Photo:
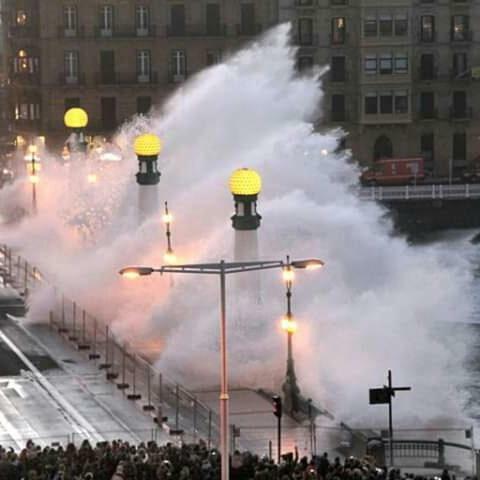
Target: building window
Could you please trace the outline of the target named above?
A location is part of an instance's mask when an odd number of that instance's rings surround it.
[[[151,52],[148,50],[139,50],[137,53],[137,75],[139,83],[149,83],[151,76]]]
[[[313,19],[309,18],[300,18],[298,21],[298,43],[301,45],[313,45]]]
[[[102,84],[111,84],[115,83],[116,79],[115,58],[115,53],[112,49],[108,51],[100,51],[100,68],[101,80]]]
[[[364,59],[364,67],[365,73],[370,75],[375,74],[377,74],[377,56],[375,55],[366,55]]]
[[[170,30],[172,35],[184,35],[186,31],[186,22],[185,5],[181,4],[175,4],[170,7],[171,25]]]
[[[393,145],[390,139],[386,135],[382,135],[375,140],[374,149],[374,161],[386,158],[393,158]]]
[[[397,14],[395,17],[395,36],[406,36],[408,33],[408,18],[406,14]]]
[[[216,36],[221,35],[220,5],[218,3],[208,3],[206,6],[206,31],[207,35]]]
[[[241,33],[245,35],[253,35],[257,33],[256,29],[255,8],[254,3],[242,3],[240,7],[241,9],[240,13],[241,19],[241,23],[240,27],[241,29]]]
[[[331,71],[330,69],[331,80],[334,81],[342,82],[346,80],[346,60],[345,56],[333,56],[331,59]]]
[[[345,121],[345,96],[342,94],[333,94],[331,98],[331,113],[332,121]]]
[[[420,138],[420,148],[421,154],[425,161],[431,163],[434,159],[434,133],[423,133]]]
[[[208,49],[206,53],[206,66],[210,66],[218,64],[222,62],[222,50],[218,49]]]
[[[387,93],[381,93],[380,96],[380,113],[383,114],[392,114],[393,112],[393,96],[391,92]]]
[[[365,97],[365,114],[378,114],[377,95],[376,93],[367,93]]]
[[[173,50],[171,53],[171,73],[173,82],[180,82],[185,80],[186,74],[186,56],[185,51],[181,50]]]
[[[101,117],[102,125],[103,129],[108,131],[116,129],[117,124],[116,101],[116,97],[101,97]]]
[[[136,25],[136,30],[137,36],[145,36],[149,34],[150,17],[149,10],[147,6],[140,5],[136,7],[135,11]]]
[[[20,49],[17,53],[16,57],[14,58],[14,62],[13,67],[14,73],[25,74],[34,74],[38,72],[39,68],[39,59],[36,57],[30,57],[26,50]]]
[[[66,32],[72,33],[76,33],[77,29],[77,10],[76,6],[70,5],[64,7],[64,27]]]
[[[458,77],[466,77],[469,73],[467,52],[458,52],[453,54],[452,76],[455,78]]]
[[[23,26],[27,25],[28,21],[28,15],[26,11],[24,10],[17,10],[15,19],[17,27],[18,26]]]
[[[425,119],[429,119],[434,118],[435,114],[435,105],[434,96],[433,92],[420,92],[420,113],[421,117]]]
[[[408,107],[408,93],[409,92],[401,90],[403,91],[397,91],[395,92],[394,101],[395,113],[398,114],[403,114],[408,113],[409,108]]]
[[[379,67],[379,73],[382,74],[392,74],[393,70],[393,61],[392,54],[382,54],[381,56],[380,54]]]
[[[452,97],[452,118],[465,118],[467,115],[467,96],[465,91],[454,91]]]
[[[408,72],[408,58],[407,54],[400,53],[395,55],[395,73],[403,74]]]
[[[109,5],[103,5],[100,9],[100,29],[101,35],[108,36],[112,35],[113,31],[113,21],[114,21],[113,17],[114,13],[113,6]]]
[[[64,59],[65,79],[66,83],[78,83],[79,65],[79,55],[78,51],[66,51],[64,55]]]
[[[453,133],[452,157],[454,161],[465,161],[467,156],[466,145],[466,133]]]
[[[21,101],[16,103],[14,112],[15,120],[29,121],[33,121],[41,119],[40,107],[40,103],[34,103],[27,101]]]
[[[469,16],[465,15],[452,15],[451,35],[451,39],[455,41],[464,41],[469,40],[470,35],[469,34]]]
[[[364,21],[364,36],[367,37],[376,37],[377,35],[377,20],[376,16],[367,16]]]
[[[421,21],[421,41],[426,42],[433,42],[435,38],[435,17],[431,15],[421,16],[420,23]]]
[[[78,97],[66,97],[64,101],[64,105],[65,111],[67,111],[72,108],[75,108],[80,107],[80,98]]]
[[[312,70],[314,62],[313,56],[309,55],[302,55],[298,57],[297,62],[297,70],[300,72],[308,70]]]
[[[422,54],[420,64],[420,76],[422,80],[430,80],[434,79],[435,75],[435,66],[434,55],[429,53],[430,54]]]
[[[331,34],[332,44],[341,44],[345,43],[346,37],[346,22],[344,17],[336,17],[332,19],[332,23],[331,27],[332,29]]]
[[[147,115],[150,111],[152,104],[152,98],[149,96],[141,96],[137,97],[137,114]]]
[[[379,20],[379,28],[380,36],[392,36],[393,32],[393,20],[391,15],[390,15],[384,14],[386,15],[380,15]]]

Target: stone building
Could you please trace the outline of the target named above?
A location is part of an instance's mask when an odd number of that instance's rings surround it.
[[[299,68],[306,68],[314,63],[331,65],[325,81],[326,95],[324,108],[326,124],[342,126],[348,133],[345,143],[361,163],[368,164],[381,157],[398,157],[423,156],[426,160],[426,167],[436,175],[446,176],[457,173],[480,154],[480,71],[480,0],[279,0],[279,19],[293,21],[296,41],[299,45]]]
[[[57,134],[63,134],[63,115],[66,109],[73,106],[81,106],[88,111],[90,119],[89,132],[109,132],[136,113],[146,113],[154,105],[160,104],[167,95],[190,76],[205,67],[219,61],[223,55],[276,23],[278,16],[276,0],[195,0],[5,0],[8,8],[6,16],[9,30],[10,98],[12,118],[17,133],[27,135],[31,132],[47,135],[47,142]]]

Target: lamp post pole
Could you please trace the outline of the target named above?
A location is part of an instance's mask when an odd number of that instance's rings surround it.
[[[226,292],[226,275],[231,274],[279,268],[285,268],[285,262],[280,260],[270,261],[238,262],[226,262],[222,259],[219,263],[176,265],[167,265],[159,268],[145,267],[125,267],[118,273],[127,278],[132,279],[157,273],[211,274],[220,276],[220,360],[221,364],[220,381],[220,441],[221,463],[221,480],[229,480],[229,414],[228,410],[229,402],[228,382],[227,345]],[[319,268],[324,265],[323,261],[316,259],[309,259],[289,263],[290,268],[308,269]]]
[[[31,168],[31,172],[32,194],[32,210],[33,214],[37,214],[37,207],[36,186],[37,177],[36,174],[36,162],[35,153],[32,149]]]

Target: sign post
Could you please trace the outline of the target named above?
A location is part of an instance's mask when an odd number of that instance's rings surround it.
[[[369,404],[388,404],[389,410],[389,440],[390,462],[390,466],[394,467],[393,441],[393,422],[392,401],[392,397],[394,397],[396,391],[410,391],[412,387],[393,387],[392,382],[392,374],[391,370],[388,370],[388,385],[381,388],[369,389]]]

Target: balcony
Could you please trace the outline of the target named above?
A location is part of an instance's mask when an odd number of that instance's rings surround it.
[[[299,46],[300,47],[314,47],[318,45],[318,36],[317,34],[305,35],[299,35],[297,34],[294,39],[295,45]]]
[[[16,25],[14,26],[10,26],[8,31],[9,37],[14,38],[34,38],[39,37],[39,30],[37,25],[28,25],[22,26]]]
[[[110,73],[95,73],[95,85],[147,85],[158,84],[158,76],[157,72],[152,72],[144,74],[136,73],[121,73],[114,72]]]
[[[332,68],[329,72],[329,81],[332,82],[344,82],[348,81],[348,76],[349,78],[348,72],[345,70],[332,70]]]
[[[418,112],[419,118],[419,119],[424,120],[433,120],[438,118],[438,110],[435,108],[425,108],[424,110],[420,109],[419,114]]]
[[[27,86],[32,85],[40,85],[40,75],[38,72],[34,73],[24,72],[26,73],[15,72],[17,73],[11,73],[10,77],[11,83],[15,84]]]
[[[418,80],[423,81],[432,81],[438,79],[438,68],[431,69],[425,68],[419,68],[418,71],[417,76]]]
[[[85,27],[83,26],[79,26],[76,28],[68,28],[64,26],[61,26],[57,27],[57,34],[58,38],[81,38],[85,37]]]
[[[69,75],[64,74],[66,73],[60,73],[58,77],[58,84],[62,86],[82,86],[86,85],[86,81],[85,74],[79,74],[75,76]]]
[[[222,37],[226,36],[227,32],[227,28],[225,24],[221,24],[213,26],[209,26],[202,24],[195,25],[194,23],[190,25],[185,25],[183,29],[181,28],[175,28],[170,25],[166,25],[166,37],[194,37],[198,36],[209,37]]]
[[[473,38],[473,33],[471,30],[457,31],[452,30],[450,33],[450,38],[451,42],[461,42],[459,43],[467,42],[471,42]]]
[[[95,27],[94,32],[94,36],[97,38],[131,38],[156,37],[156,25],[149,25],[145,27],[138,27],[133,25],[128,25],[126,26],[115,26],[111,29],[107,29],[102,27]]]
[[[239,36],[254,36],[262,32],[262,24],[246,25],[237,24],[236,27],[236,34]]]
[[[472,107],[452,107],[454,106],[450,107],[450,120],[456,120],[463,121],[472,119],[473,115],[473,111]]]

